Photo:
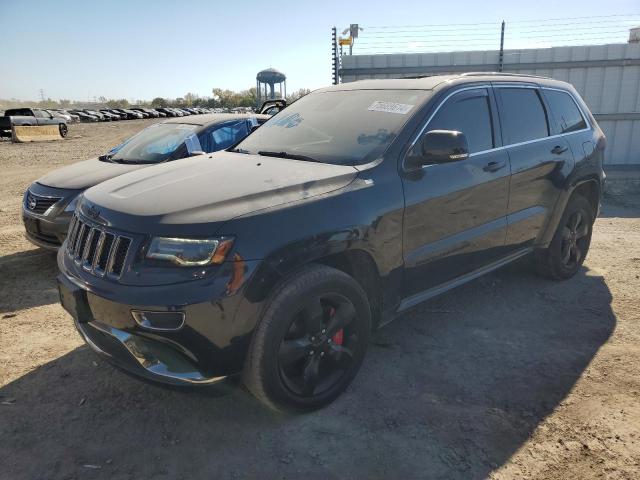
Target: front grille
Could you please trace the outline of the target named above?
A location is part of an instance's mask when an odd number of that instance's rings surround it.
[[[44,214],[54,205],[61,200],[61,197],[47,197],[36,195],[29,191],[27,193],[25,207],[31,212],[38,214]]]
[[[132,241],[129,237],[110,232],[101,227],[94,226],[83,220],[76,214],[72,218],[69,228],[67,240],[67,253],[79,265],[84,269],[98,276],[108,276],[119,278],[123,273]]]

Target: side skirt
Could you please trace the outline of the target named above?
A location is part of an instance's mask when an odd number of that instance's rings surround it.
[[[381,326],[394,319],[396,315],[416,305],[466,283],[494,270],[502,267],[532,252],[533,248],[526,248],[513,253],[508,256],[465,275],[449,281],[443,284],[413,295],[402,300],[394,315],[389,318],[386,322],[381,322]]]

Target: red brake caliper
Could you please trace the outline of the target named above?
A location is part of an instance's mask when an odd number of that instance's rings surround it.
[[[332,337],[332,341],[334,344],[341,345],[343,344],[343,329],[341,329]],[[332,318],[335,313],[335,309],[331,306],[330,313],[330,318],[331,316]]]

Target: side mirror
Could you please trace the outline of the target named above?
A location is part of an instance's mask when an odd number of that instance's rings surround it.
[[[423,135],[406,157],[406,166],[411,169],[415,169],[427,165],[453,162],[463,160],[469,157],[468,143],[466,137],[462,132],[450,130],[432,130]]]

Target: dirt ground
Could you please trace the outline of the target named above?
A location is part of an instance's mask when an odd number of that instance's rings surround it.
[[[582,272],[569,282],[551,282],[531,274],[524,262],[475,281],[416,308],[375,334],[362,370],[349,390],[331,406],[313,414],[294,416],[276,414],[264,408],[234,382],[206,390],[184,392],[164,389],[132,379],[100,360],[84,346],[69,317],[57,303],[55,255],[34,247],[23,238],[19,212],[22,194],[29,183],[48,171],[104,152],[151,121],[142,120],[72,127],[69,140],[44,144],[0,144],[0,479],[364,478],[520,479],[638,479],[640,474],[640,196],[608,199],[595,227],[592,248]]]

